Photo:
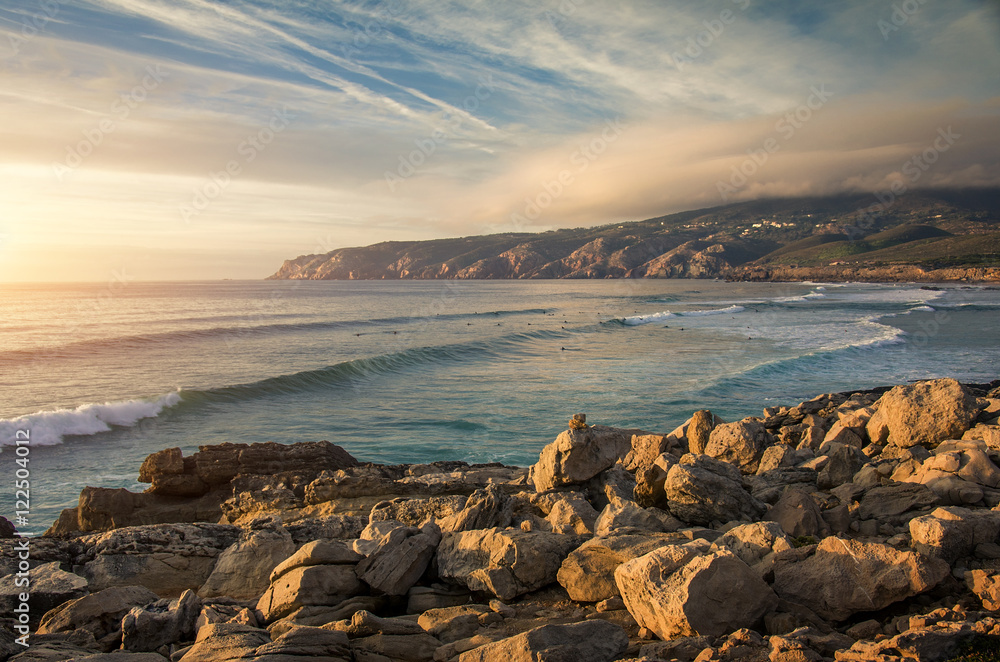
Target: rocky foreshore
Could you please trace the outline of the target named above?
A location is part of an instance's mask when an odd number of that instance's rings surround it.
[[[18,580],[25,539],[2,539],[0,661],[171,661],[551,662],[768,660],[772,662],[945,661],[1000,642],[1000,382],[977,386],[943,379],[871,391],[822,395],[795,406],[766,408],[760,416],[727,423],[705,409],[668,434],[594,425],[578,414],[530,468],[456,462],[393,466],[360,463],[333,443],[207,445],[188,458],[172,448],[147,457],[140,470],[144,494],[89,486],[44,536],[29,539],[30,588]]]

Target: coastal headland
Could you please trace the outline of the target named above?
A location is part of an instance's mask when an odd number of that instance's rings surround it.
[[[4,603],[0,660],[236,661],[483,662],[498,660],[611,660],[942,661],[993,645],[1000,639],[1000,383],[975,384],[939,379],[865,391],[823,394],[799,404],[765,408],[760,415],[728,422],[702,409],[673,431],[624,429],[601,415],[575,415],[530,468],[446,461],[392,466],[360,462],[332,442],[212,445],[186,457],[176,447],[151,454],[138,470],[144,493],[89,486],[42,537],[19,538],[11,526],[4,527],[0,598]],[[26,556],[29,582],[18,582]]]

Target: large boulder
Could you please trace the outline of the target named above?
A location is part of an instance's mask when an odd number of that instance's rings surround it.
[[[571,624],[548,624],[462,653],[458,662],[495,662],[501,660],[505,662],[608,662],[615,659],[627,649],[629,642],[628,635],[620,626],[597,619]]]
[[[708,410],[699,410],[694,413],[688,423],[686,430],[686,438],[689,453],[696,454],[703,454],[708,443],[711,433],[716,426],[725,423],[722,419],[714,415]]]
[[[251,658],[254,662],[314,662],[345,662],[353,659],[347,635],[343,632],[317,627],[309,627],[294,625],[274,638],[273,641],[259,645]]]
[[[683,523],[668,513],[655,507],[649,508],[643,508],[631,501],[616,498],[601,512],[595,523],[595,533],[600,536],[605,535],[613,531],[631,528],[656,532],[672,532],[682,527]]]
[[[920,553],[952,563],[960,558],[972,555],[977,545],[997,542],[1000,532],[1000,511],[976,511],[959,507],[940,507],[927,515],[909,520],[909,529],[912,545]]]
[[[571,599],[581,602],[598,602],[620,595],[613,572],[624,562],[644,555],[667,544],[678,544],[687,540],[680,534],[639,532],[631,531],[592,538],[570,553],[562,563],[557,575],[558,582],[565,588]]]
[[[581,492],[554,492],[532,495],[531,502],[542,510],[551,529],[554,533],[584,535],[592,535],[599,514]]]
[[[766,429],[759,419],[748,418],[735,422],[718,425],[711,431],[708,442],[704,449],[703,454],[736,465],[744,474],[753,474],[757,472],[761,457],[765,449],[775,443],[775,439]]]
[[[816,502],[808,492],[794,487],[787,488],[780,498],[764,515],[764,519],[777,523],[785,533],[793,537],[808,536],[821,536],[829,532],[829,526],[822,516],[822,512]]]
[[[717,549],[726,549],[734,554],[749,566],[754,567],[771,555],[793,549],[793,542],[776,522],[757,522],[741,525],[733,528],[714,541],[713,547]]]
[[[269,576],[276,566],[295,552],[295,546],[289,533],[280,524],[276,526],[264,526],[244,532],[239,540],[223,551],[219,556],[212,572],[197,593],[202,597],[212,597],[225,596],[237,599],[258,599],[269,587]]]
[[[212,573],[219,555],[237,541],[242,532],[238,527],[203,523],[189,524],[163,524],[131,527],[85,536],[80,539],[85,552],[79,561],[83,566],[81,573],[88,579],[91,591],[117,586],[141,585],[153,590],[163,597],[178,597],[185,589],[198,590]]]
[[[933,588],[951,572],[948,563],[913,552],[901,551],[882,543],[867,543],[831,536],[823,540],[817,547],[814,554],[801,561],[778,564],[774,570],[774,590],[783,599],[806,606],[824,618],[835,621],[842,621],[859,612],[875,611]]]
[[[579,537],[545,532],[530,533],[518,530],[489,529],[460,532],[446,533],[438,548],[437,560],[438,572],[443,579],[464,585],[471,590],[489,592],[501,600],[507,601],[555,582],[562,560],[581,543]]]
[[[92,634],[105,651],[109,651],[120,646],[122,634],[121,630],[123,617],[134,607],[140,607],[156,602],[159,597],[149,589],[139,586],[109,588],[65,603],[46,613],[42,618],[37,634],[53,634],[85,630]]]
[[[581,429],[564,431],[541,451],[538,462],[531,468],[530,478],[538,492],[587,481],[625,457],[631,450],[631,437],[641,431],[596,425]]]
[[[979,569],[967,572],[964,578],[967,586],[982,602],[984,608],[990,611],[1000,611],[1000,573],[995,571]]]
[[[356,567],[357,576],[374,589],[384,594],[400,596],[405,594],[420,578],[426,570],[441,539],[440,529],[434,523],[429,523],[420,529],[401,527],[396,528],[381,540],[373,552]]]
[[[28,592],[30,613],[38,618],[43,614],[66,601],[84,596],[88,593],[88,584],[86,579],[78,575],[60,570],[60,562],[54,561],[34,567],[30,571],[30,589],[22,585],[25,578],[14,573],[0,578],[0,609],[7,614],[12,614],[14,608],[20,604],[20,594]]]
[[[272,641],[267,630],[236,623],[217,623],[203,626],[198,630],[195,642],[180,658],[181,662],[225,662],[246,659],[255,659],[255,654],[258,648]]]
[[[257,607],[268,623],[283,617],[303,607],[312,606],[335,606],[354,596],[360,595],[366,592],[365,586],[358,578],[353,564],[301,565],[288,570],[273,580],[270,586],[257,603]]]
[[[195,624],[201,609],[201,602],[192,591],[185,591],[177,600],[162,599],[143,607],[133,607],[124,617],[121,624],[123,641],[121,646],[127,651],[149,652],[154,651],[162,646],[190,640],[195,631]]]
[[[895,522],[908,519],[937,505],[939,501],[938,497],[929,489],[922,485],[903,483],[897,483],[873,488],[866,492],[860,502],[858,514],[863,519],[875,519],[884,521]]]
[[[675,465],[670,468],[664,487],[670,513],[689,524],[710,525],[713,521],[724,522],[735,520],[756,520],[765,512],[766,506],[755,498],[744,488],[742,476],[735,466],[704,455],[687,454]]]
[[[439,524],[442,531],[461,531],[499,527],[504,528],[511,524],[513,504],[510,497],[498,486],[492,485],[485,488],[477,490],[468,498],[462,510],[449,517],[444,518]]]
[[[877,403],[879,419],[888,430],[888,443],[905,448],[919,444],[933,446],[946,439],[959,439],[970,426],[981,408],[978,399],[956,380],[948,378],[897,386],[885,393]]]
[[[754,626],[766,614],[777,606],[778,600],[771,588],[741,559],[726,549],[702,554],[703,546],[687,544],[667,546],[620,565],[615,572],[616,581],[626,606],[637,622],[663,639],[694,635],[719,636],[741,628]]]

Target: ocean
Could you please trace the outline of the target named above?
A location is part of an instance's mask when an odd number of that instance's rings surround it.
[[[16,455],[12,446],[18,430],[30,430],[30,519],[24,533],[41,533],[88,485],[142,490],[137,469],[147,454],[176,445],[188,455],[204,444],[330,440],[364,461],[407,463],[447,459],[529,465],[577,411],[588,414],[588,422],[669,432],[696,410],[707,407],[727,420],[760,413],[761,406],[796,403],[824,392],[867,388],[944,375],[981,383],[1000,377],[1000,290],[943,284],[938,291],[917,285],[741,283],[686,280],[553,281],[246,281],[46,285],[0,284],[0,471],[9,478],[0,492],[3,516],[14,519]]]

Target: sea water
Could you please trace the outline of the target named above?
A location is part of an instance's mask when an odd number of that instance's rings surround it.
[[[848,284],[731,283],[687,280],[554,281],[298,281],[147,283],[119,282],[103,285],[1,285],[0,297],[0,475],[8,477],[0,491],[0,514],[14,519],[16,456],[11,446],[18,430],[30,430],[31,519],[22,531],[36,534],[49,526],[63,508],[74,506],[84,485],[142,490],[137,471],[145,455],[171,446],[193,454],[201,444],[331,440],[362,460],[386,463],[425,462],[444,459],[529,465],[575,413],[586,412],[589,422],[669,432],[697,409],[708,408],[728,420],[759,413],[762,406],[793,404],[824,392],[866,388],[942,376],[983,383],[1000,377],[1000,291],[984,287]]]

